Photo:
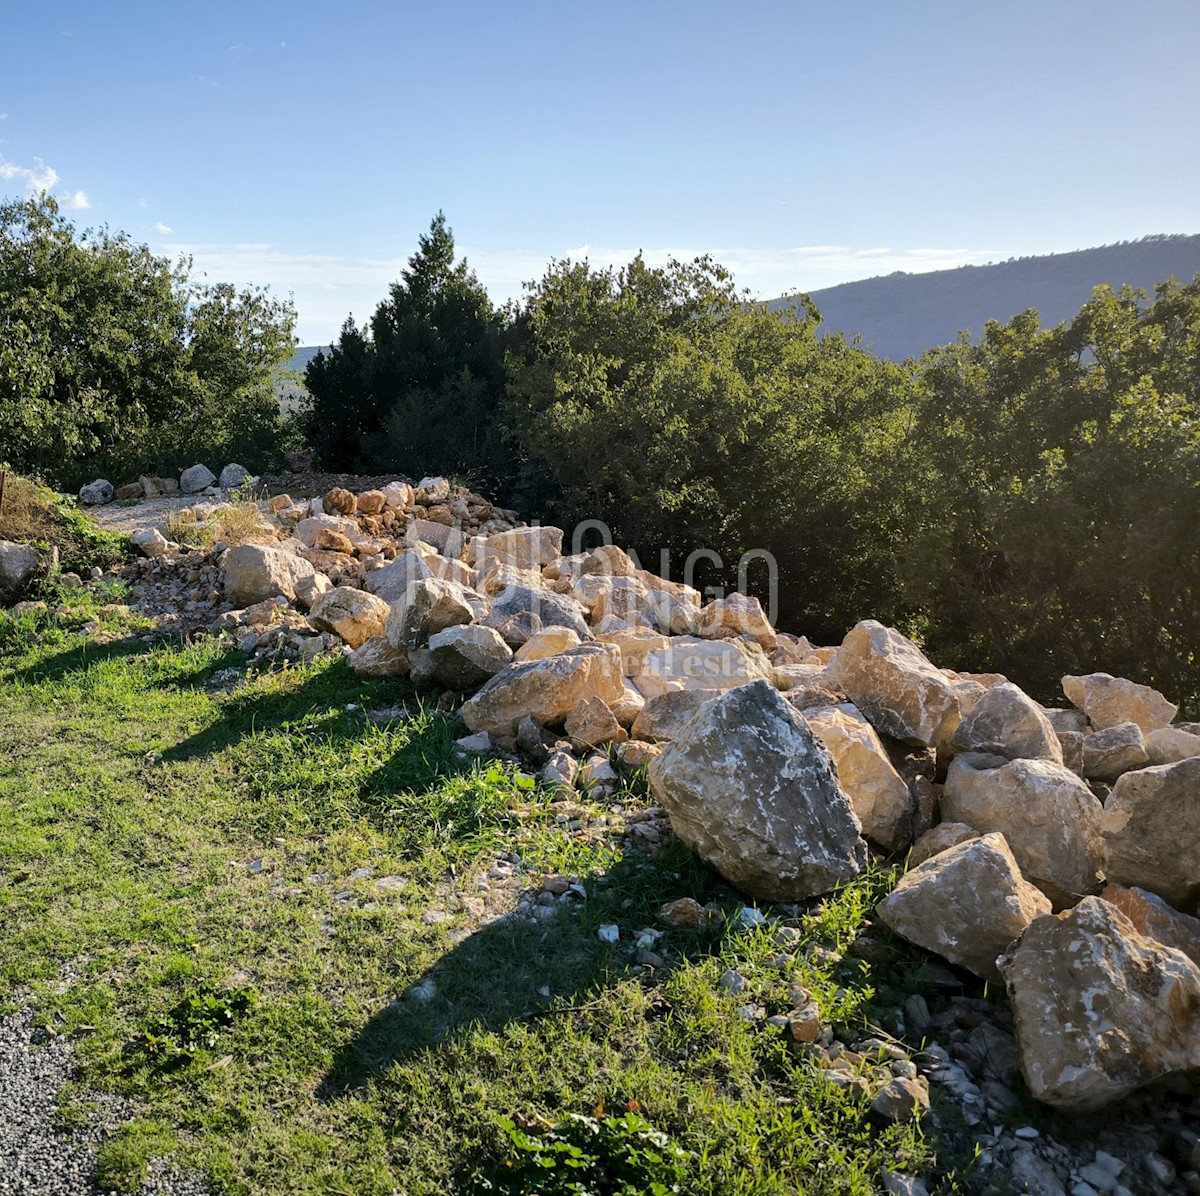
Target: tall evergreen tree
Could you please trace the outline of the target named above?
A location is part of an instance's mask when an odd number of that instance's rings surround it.
[[[453,234],[440,211],[400,276],[363,330],[348,321],[331,353],[318,355],[308,367],[305,381],[311,396],[310,437],[321,464],[329,468],[362,471],[393,470],[414,474],[433,470],[466,473],[492,482],[504,471],[497,416],[505,381],[504,356],[506,324],[465,259],[456,261]]]

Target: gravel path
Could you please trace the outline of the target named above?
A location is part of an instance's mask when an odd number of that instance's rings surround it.
[[[202,502],[211,503],[223,500],[201,495],[174,494],[152,499],[143,500],[134,505],[127,506],[116,503],[84,508],[86,514],[107,531],[120,531],[129,533],[146,528],[161,526],[170,514]]]
[[[54,1122],[59,1093],[73,1073],[73,1046],[66,1038],[49,1038],[34,1027],[32,1011],[27,1009],[0,1021],[0,1195],[5,1196],[94,1196],[102,1191],[96,1184],[96,1160],[99,1144],[133,1114],[124,1100],[95,1093],[89,1099],[97,1106],[98,1114],[87,1127],[67,1133],[56,1129]],[[158,1160],[137,1196],[208,1196],[208,1188],[196,1178],[174,1174]]]

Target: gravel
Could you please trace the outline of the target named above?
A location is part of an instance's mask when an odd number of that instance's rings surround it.
[[[98,1110],[90,1125],[67,1133],[55,1127],[55,1114],[60,1091],[73,1073],[73,1047],[68,1039],[50,1037],[34,1026],[31,1009],[0,1019],[0,1196],[85,1196],[102,1192],[96,1181],[96,1155],[102,1141],[133,1115],[125,1101],[105,1094],[89,1094],[88,1099]],[[152,1162],[147,1181],[138,1191],[139,1196],[208,1196],[209,1188],[196,1177],[175,1174],[163,1160]]]

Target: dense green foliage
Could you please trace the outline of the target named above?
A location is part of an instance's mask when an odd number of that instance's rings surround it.
[[[516,310],[497,316],[465,263],[453,264],[453,243],[440,215],[367,335],[348,324],[340,344],[310,367],[313,434],[327,464],[345,467],[407,467],[409,473],[478,468],[504,482],[525,513],[570,526],[597,518],[647,566],[681,576],[691,553],[713,551],[688,580],[704,588],[742,586],[769,598],[767,567],[759,560],[739,579],[739,561],[756,550],[776,562],[779,622],[824,642],[836,642],[857,619],[875,616],[918,635],[943,665],[1004,671],[1043,698],[1054,696],[1061,673],[1106,668],[1160,686],[1191,709],[1200,705],[1200,664],[1189,636],[1200,617],[1200,565],[1192,543],[1200,518],[1200,283],[1163,285],[1155,296],[1100,288],[1074,319],[1046,330],[1033,310],[901,366],[881,360],[838,335],[819,335],[820,312],[802,297],[776,311],[751,302],[710,258],[652,268],[639,257],[620,271],[556,261]],[[456,321],[442,314],[452,298]],[[506,459],[494,455],[503,434]]]
[[[0,455],[13,465],[71,487],[105,473],[124,480],[140,471],[165,472],[203,460],[217,467],[235,457],[252,467],[268,462],[282,428],[272,380],[292,348],[293,309],[255,288],[239,291],[229,284],[205,285],[190,278],[188,261],[173,264],[123,235],[102,230],[79,233],[49,196],[0,205]]]
[[[362,330],[349,318],[330,354],[318,354],[306,368],[305,383],[311,398],[307,430],[319,464],[330,469],[365,472],[395,471],[417,475],[428,465],[495,483],[503,460],[496,416],[504,384],[505,323],[465,260],[455,261],[454,237],[440,212],[398,281]]]

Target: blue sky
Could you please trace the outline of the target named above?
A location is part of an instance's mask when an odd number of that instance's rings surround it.
[[[0,26],[0,194],[48,186],[85,223],[122,228],[162,253],[188,252],[212,278],[264,283],[296,300],[302,343],[330,340],[347,313],[368,317],[437,208],[445,209],[460,245],[497,301],[514,295],[556,255],[622,262],[640,248],[653,260],[711,251],[760,297],[903,269],[920,270],[1088,246],[1158,232],[1200,232],[1200,4],[1195,0],[906,1],[609,1],[286,4],[260,0],[196,4],[92,3],[5,4]]]

